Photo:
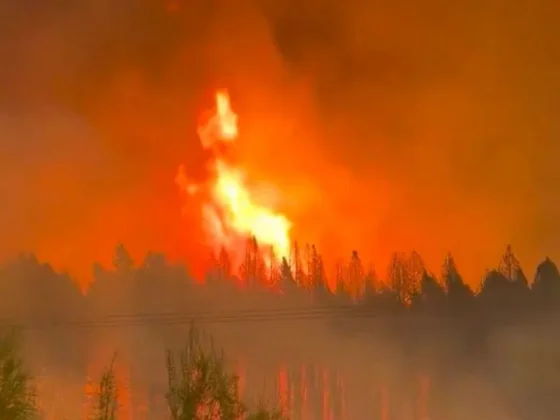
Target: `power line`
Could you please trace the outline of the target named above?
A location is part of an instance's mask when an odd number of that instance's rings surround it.
[[[357,318],[370,317],[374,315],[373,309],[351,305],[326,306],[310,308],[282,308],[258,310],[203,311],[189,312],[161,312],[126,314],[119,314],[96,318],[56,318],[36,320],[25,320],[21,322],[8,318],[0,319],[0,325],[9,326],[24,330],[61,328],[66,329],[74,329],[107,328],[159,325],[159,326],[189,324],[214,324],[277,321],[292,321],[317,320],[331,318]]]

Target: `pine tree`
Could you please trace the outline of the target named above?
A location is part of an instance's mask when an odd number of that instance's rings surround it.
[[[134,268],[134,262],[128,251],[122,243],[116,246],[113,257],[113,265],[116,271],[121,274],[127,274],[131,272]]]
[[[372,302],[380,291],[380,286],[378,277],[373,264],[369,264],[368,268],[364,276],[364,294],[363,299],[367,302]]]
[[[421,282],[424,277],[426,271],[424,262],[422,258],[418,252],[412,251],[409,256],[407,262],[406,267],[410,283],[410,287],[413,294],[419,292],[421,286]]]
[[[274,288],[278,288],[280,275],[279,270],[280,262],[277,257],[274,248],[271,247],[270,251],[269,274],[269,282],[270,286]]]
[[[266,277],[266,268],[255,235],[247,239],[244,258],[240,270],[240,274],[243,284],[249,287],[255,287],[260,284],[263,284]]]
[[[303,268],[302,263],[299,246],[296,240],[293,245],[292,254],[292,264],[294,276],[294,280],[299,287],[304,287],[305,283],[305,273]]]
[[[347,281],[349,291],[354,298],[357,298],[363,296],[365,292],[365,281],[363,265],[361,260],[356,249],[352,253],[347,269],[346,281]]]
[[[421,282],[420,283],[419,304],[423,309],[430,311],[437,311],[442,309],[445,302],[445,292],[442,286],[431,273],[430,275],[427,271],[424,271]]]
[[[286,258],[282,258],[279,269],[279,284],[281,289],[285,295],[292,295],[296,291],[298,286],[294,278],[291,267]]]
[[[389,264],[388,276],[392,289],[399,304],[403,306],[408,306],[414,293],[414,287],[407,269],[407,259],[405,255],[401,253],[394,253]]]
[[[550,258],[546,257],[544,261],[540,263],[537,267],[532,287],[532,292],[536,299],[536,303],[545,307],[560,304],[560,273],[555,263]]]
[[[320,284],[324,282],[324,276],[322,263],[322,259],[316,249],[315,245],[311,245],[310,250],[310,260],[308,266],[309,271],[308,272],[309,283],[311,288],[317,288]]]
[[[463,310],[469,305],[474,296],[472,291],[465,283],[457,268],[455,261],[451,254],[448,254],[444,260],[441,278],[444,288],[447,293],[447,297],[449,305],[449,309],[452,311]]]
[[[517,283],[521,288],[526,289],[528,288],[528,282],[526,277],[521,268],[520,263],[513,251],[511,245],[507,245],[505,252],[501,259],[498,267],[498,271],[508,280],[513,283]]]
[[[340,261],[335,264],[335,294],[340,297],[346,293],[346,271],[345,266],[343,262]]]

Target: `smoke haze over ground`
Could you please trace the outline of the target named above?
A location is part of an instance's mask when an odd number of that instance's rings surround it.
[[[89,278],[91,258],[107,260],[116,241],[124,241],[138,257],[150,249],[162,249],[174,256],[197,261],[203,254],[196,208],[186,220],[179,215],[180,206],[172,180],[179,160],[196,169],[205,156],[196,139],[196,121],[217,86],[229,88],[243,130],[238,159],[256,176],[278,185],[285,196],[285,208],[295,222],[294,234],[336,256],[356,247],[377,263],[385,264],[390,251],[417,248],[434,267],[450,249],[466,267],[470,283],[477,283],[484,267],[496,258],[504,243],[514,243],[523,261],[534,265],[541,254],[558,254],[558,164],[559,59],[558,4],[550,0],[509,4],[497,1],[448,3],[437,0],[404,6],[385,2],[225,2],[106,1],[56,1],[38,5],[32,1],[3,2],[0,47],[0,190],[2,198],[0,253],[5,256],[26,248],[82,278]]]
[[[378,283],[368,283],[361,297],[354,298],[338,284],[338,294],[327,293],[322,282],[306,286],[312,273],[298,280],[282,268],[277,285],[282,293],[261,286],[265,279],[246,269],[244,277],[232,278],[224,273],[221,263],[213,267],[204,286],[193,280],[182,266],[169,264],[162,255],[152,254],[135,264],[122,246],[114,251],[114,268],[95,266],[95,280],[85,297],[68,276],[64,276],[27,254],[0,266],[0,293],[5,297],[0,315],[3,328],[7,319],[22,327],[26,363],[37,378],[40,404],[47,418],[83,418],[92,407],[92,386],[115,353],[121,418],[164,418],[166,383],[164,351],[184,346],[192,318],[205,332],[213,335],[214,345],[224,349],[232,370],[241,376],[243,398],[253,400],[260,394],[277,399],[294,419],[460,419],[505,420],[558,418],[557,391],[560,385],[556,371],[559,341],[557,325],[560,296],[560,274],[550,259],[539,265],[532,289],[528,288],[515,257],[509,249],[495,271],[489,273],[480,294],[473,296],[462,282],[452,260],[447,260],[447,270],[437,282],[424,272],[419,290],[407,308],[400,301],[407,290],[403,275],[413,282],[413,271],[407,257],[394,263],[389,289],[378,288]],[[360,261],[354,256],[341,275],[341,282],[348,281]]]

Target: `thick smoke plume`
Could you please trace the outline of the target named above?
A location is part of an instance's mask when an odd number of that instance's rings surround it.
[[[172,179],[180,156],[190,168],[203,170],[205,155],[196,138],[197,118],[211,101],[214,88],[227,86],[242,118],[243,141],[238,153],[251,172],[279,184],[291,200],[286,209],[294,219],[296,237],[318,244],[334,258],[355,248],[382,266],[393,249],[418,249],[435,268],[449,249],[467,268],[472,279],[497,256],[504,243],[514,243],[523,261],[535,265],[538,255],[557,253],[559,201],[554,189],[560,174],[554,160],[558,150],[558,61],[557,4],[550,0],[541,0],[528,7],[492,1],[474,5],[466,0],[452,5],[438,0],[404,7],[387,3],[291,1],[194,2],[145,0],[52,2],[43,4],[25,0],[1,3],[0,74],[0,190],[2,197],[0,254],[6,256],[27,248],[83,279],[91,278],[89,262],[94,258],[107,261],[114,244],[123,240],[138,257],[150,249],[165,249],[170,255],[196,261],[207,257],[200,245],[200,224],[195,210],[186,224]]]

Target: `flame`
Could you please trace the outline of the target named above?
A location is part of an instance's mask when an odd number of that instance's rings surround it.
[[[247,184],[246,175],[242,169],[233,165],[224,155],[225,147],[233,145],[239,136],[238,117],[232,109],[228,92],[222,89],[215,95],[216,107],[214,113],[197,131],[202,147],[212,152],[212,160],[209,169],[213,175],[206,187],[190,180],[184,167],[180,165],[176,182],[183,191],[189,195],[194,195],[206,191],[208,193],[202,206],[203,219],[212,244],[217,249],[222,247],[234,254],[239,254],[238,244],[245,242],[239,240],[254,236],[260,246],[271,247],[280,258],[289,256],[291,223],[287,217],[268,206],[258,202],[257,197]]]

